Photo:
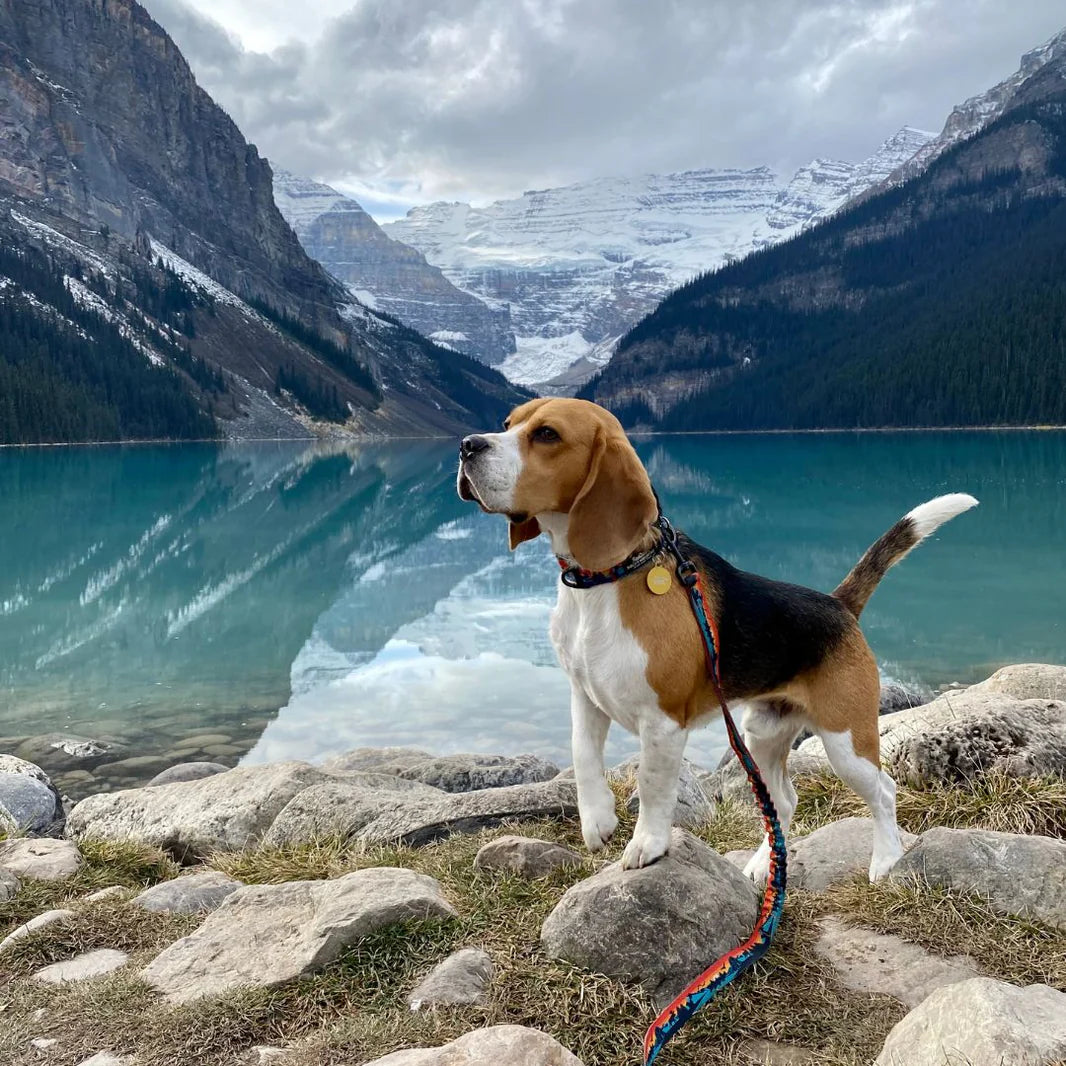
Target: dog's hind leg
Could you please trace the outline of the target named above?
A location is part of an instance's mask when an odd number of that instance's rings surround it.
[[[571,686],[572,752],[580,818],[583,839],[591,852],[601,850],[611,838],[617,827],[618,821],[615,806],[615,796],[605,779],[604,748],[610,724],[610,718],[595,705],[575,683]]]
[[[742,722],[745,742],[763,777],[773,802],[781,828],[786,835],[796,806],[797,794],[787,772],[787,758],[795,738],[806,723],[800,711],[783,700],[753,701],[746,706]],[[770,843],[766,837],[744,869],[744,874],[758,883],[764,882],[769,873]]]
[[[852,731],[834,732],[822,729],[817,730],[832,768],[842,780],[864,800],[870,811],[874,825],[874,836],[869,875],[871,881],[876,881],[884,877],[900,857],[903,851],[896,818],[896,786],[894,780],[880,768],[877,753],[877,730],[873,729],[874,747],[873,758],[857,753]],[[868,747],[868,743],[859,742],[861,747]]]

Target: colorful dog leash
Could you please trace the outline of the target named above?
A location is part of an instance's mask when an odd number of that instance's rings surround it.
[[[738,946],[720,957],[690,983],[658,1016],[647,1031],[644,1041],[644,1066],[654,1062],[670,1039],[677,1034],[690,1018],[725,987],[757,961],[769,948],[783,911],[786,886],[786,847],[784,834],[767,787],[732,717],[722,688],[718,656],[719,640],[714,624],[707,612],[700,575],[695,565],[683,555],[677,533],[667,519],[660,514],[656,522],[663,535],[662,544],[605,572],[591,572],[560,562],[564,569],[562,579],[569,587],[586,588],[615,581],[637,571],[665,548],[675,557],[678,578],[686,589],[704,646],[708,674],[720,704],[730,743],[746,773],[760,811],[771,847],[769,873],[760,911],[751,935]]]

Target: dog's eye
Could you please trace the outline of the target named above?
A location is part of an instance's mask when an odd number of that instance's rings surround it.
[[[510,418],[503,420],[502,427],[504,431],[508,431],[510,427]]]
[[[535,430],[532,435],[532,440],[543,443],[552,443],[560,440],[559,434],[552,428],[546,425],[542,425]]]

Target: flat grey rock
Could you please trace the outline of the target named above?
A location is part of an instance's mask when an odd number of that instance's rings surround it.
[[[520,1026],[503,1025],[473,1031],[442,1047],[399,1051],[376,1060],[366,1066],[582,1066],[580,1060],[547,1034]]]
[[[17,894],[21,887],[21,882],[14,872],[0,866],[0,903],[7,902],[13,899]]]
[[[227,897],[243,886],[242,882],[232,879],[217,871],[205,871],[186,875],[152,886],[133,898],[132,904],[148,911],[189,914],[210,912],[217,909]]]
[[[163,849],[180,861],[200,858],[216,850],[239,850],[259,843],[278,814],[298,792],[325,779],[323,774],[304,762],[291,762],[236,769],[202,779],[91,796],[75,806],[68,819],[68,834],[74,838],[97,837],[112,840],[136,840]]]
[[[182,762],[164,769],[149,780],[145,787],[152,787],[162,785],[200,780],[228,771],[229,767],[222,764],[208,761]]]
[[[417,781],[451,793],[460,793],[547,781],[559,775],[559,767],[533,754],[522,754],[514,756],[468,753],[428,758],[420,762],[402,761],[382,764],[376,768],[381,772],[392,773],[409,780]]]
[[[0,867],[4,867],[23,879],[58,880],[73,876],[85,862],[76,845],[72,841],[49,839],[28,839],[24,838],[0,842]]]
[[[997,911],[1035,919],[1056,928],[1066,930],[1066,842],[1050,837],[1003,833],[984,830],[936,827],[922,834],[917,843],[893,868],[889,879],[900,880],[916,877],[932,885],[980,895]]]
[[[396,767],[407,766],[423,762],[432,758],[431,753],[422,749],[403,747],[359,747],[324,760],[320,768],[325,772],[331,774],[344,774],[371,771],[385,765]]]
[[[78,769],[91,770],[101,763],[120,757],[125,751],[123,745],[73,734],[55,732],[27,738],[15,751],[15,755],[39,766],[49,773]]]
[[[128,961],[128,955],[120,951],[108,949],[98,949],[77,956],[69,960],[61,961],[45,967],[32,975],[33,980],[43,983],[57,984],[81,981],[105,975],[125,965]]]
[[[539,839],[514,835],[505,835],[487,843],[477,853],[474,863],[476,869],[483,872],[500,872],[530,879],[548,876],[556,869],[580,866],[583,862],[582,856],[556,843]]]
[[[739,1042],[737,1049],[742,1061],[753,1066],[803,1066],[823,1061],[817,1052],[793,1044],[756,1038],[746,1038]]]
[[[308,881],[248,886],[235,892],[191,934],[169,946],[144,969],[141,977],[172,1003],[183,1003],[246,986],[275,987],[318,971],[334,961],[345,947],[382,927],[412,918],[453,917],[457,914],[443,896],[437,880],[405,869],[380,867],[361,870],[330,881]]]
[[[991,978],[981,977],[943,987],[933,992],[891,1030],[874,1066],[1050,1066],[1066,1058],[1066,994],[1041,984],[1020,988]]]
[[[494,970],[491,958],[485,951],[475,948],[467,948],[454,953],[432,970],[417,986],[408,998],[408,1004],[411,1010],[431,1009],[438,1006],[482,1004],[486,1001]]]
[[[55,923],[66,922],[74,917],[74,912],[64,909],[53,909],[44,912],[15,929],[6,937],[0,941],[0,954],[25,937],[47,928]]]
[[[427,800],[417,796],[408,800],[398,796],[389,811],[372,820],[356,834],[356,839],[368,844],[402,843],[418,847],[458,833],[473,833],[509,822],[543,818],[574,818],[577,814],[576,785],[563,779],[532,784],[480,790],[475,792],[441,795],[439,799]]]
[[[820,932],[814,946],[816,953],[830,963],[836,972],[839,983],[855,991],[889,995],[910,1007],[915,1007],[937,988],[981,975],[975,962],[971,957],[961,955],[946,957],[936,955],[919,946],[894,935],[881,934],[868,929],[846,925],[835,917],[820,920]]]
[[[820,828],[807,836],[790,841],[788,867],[789,886],[815,892],[823,891],[832,885],[869,869],[873,840],[873,819],[852,817],[838,820]],[[901,830],[901,838],[905,849],[913,844],[918,838]]]
[[[393,775],[371,772],[354,772],[310,786],[296,794],[278,814],[262,842],[273,847],[326,838],[350,838],[380,816],[396,809],[398,802],[417,800],[435,801],[445,799],[445,794],[438,789]]]
[[[910,684],[899,681],[891,681],[881,685],[879,711],[880,715],[922,705],[929,702],[933,697],[933,693],[926,688],[915,684]]]
[[[726,860],[685,831],[674,828],[669,853],[652,866],[626,872],[618,862],[570,888],[542,926],[541,943],[548,954],[592,971],[640,984],[650,992],[658,1005],[664,1005],[693,977],[718,956],[743,941],[750,933],[758,913],[760,894],[750,880]]]

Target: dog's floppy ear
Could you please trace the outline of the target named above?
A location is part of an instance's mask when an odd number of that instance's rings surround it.
[[[570,552],[580,566],[592,570],[603,570],[622,561],[635,549],[658,514],[658,506],[647,473],[629,442],[621,432],[610,433],[601,423],[597,428],[588,475],[569,512],[568,537]]]
[[[509,521],[509,546],[513,552],[519,544],[540,536],[541,530],[537,518],[533,517],[521,522]]]

